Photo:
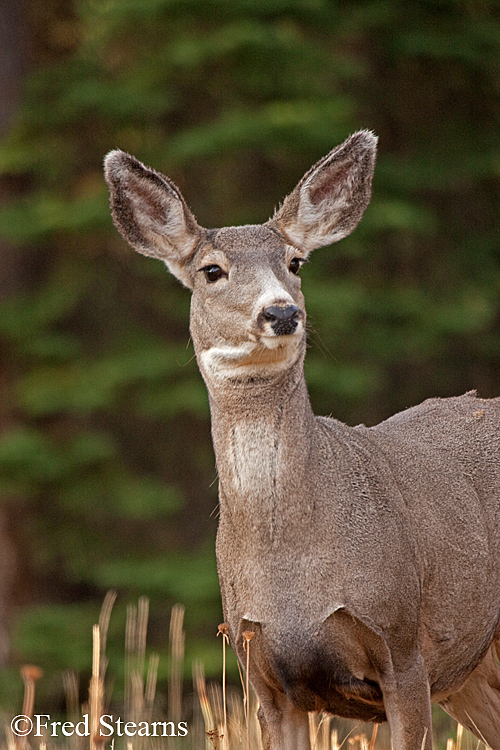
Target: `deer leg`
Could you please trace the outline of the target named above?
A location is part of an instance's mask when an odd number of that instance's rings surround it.
[[[391,732],[392,750],[432,750],[432,729],[430,691],[427,674],[422,658],[419,656],[411,666],[403,671],[394,671],[387,681],[381,679],[380,684],[382,689],[385,709]]]
[[[499,662],[500,644],[497,640],[491,647],[482,661],[471,674],[464,684],[462,688],[439,703],[447,712],[493,750],[500,750],[500,667]]]
[[[294,707],[284,694],[274,692],[267,699],[260,694],[261,704],[258,712],[258,716],[261,727],[263,746],[264,750],[310,750],[308,713]]]
[[[235,642],[235,650],[243,666],[249,658],[249,677],[258,698],[260,706],[258,713],[264,750],[310,750],[308,713],[295,707],[274,677],[267,655],[265,642],[263,638],[261,623],[244,619],[240,621]],[[248,632],[253,633],[249,645],[245,647],[244,638]]]

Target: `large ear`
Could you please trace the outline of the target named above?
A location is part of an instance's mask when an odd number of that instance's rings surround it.
[[[343,143],[314,165],[304,176],[276,213],[271,221],[293,244],[307,254],[314,249],[337,241],[351,233],[361,219],[363,213],[369,202],[375,161],[377,137],[369,131],[359,131],[351,136]]]
[[[120,150],[109,152],[105,160],[105,175],[110,191],[110,200],[113,219],[118,230],[130,245],[140,253],[163,260],[169,269],[182,283],[191,288],[193,284],[191,276],[186,266],[192,255],[203,231],[199,226],[177,187],[165,176],[146,166],[132,156]]]

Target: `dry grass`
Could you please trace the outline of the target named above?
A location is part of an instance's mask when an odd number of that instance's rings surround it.
[[[69,720],[76,724],[88,713],[89,736],[55,740],[51,736],[18,738],[14,736],[7,725],[4,749],[9,750],[54,750],[55,746],[78,750],[102,750],[122,747],[127,750],[262,750],[257,713],[257,702],[248,680],[248,668],[245,677],[240,672],[241,689],[226,686],[226,650],[229,644],[226,625],[220,626],[223,673],[221,683],[206,683],[202,663],[193,665],[193,676],[196,698],[186,699],[183,694],[184,654],[183,607],[178,604],[172,611],[170,633],[171,662],[166,711],[167,717],[160,715],[156,693],[158,658],[151,654],[146,665],[146,639],[148,616],[148,601],[143,597],[136,606],[128,607],[125,641],[126,675],[123,711],[113,713],[123,715],[123,722],[129,721],[149,726],[156,721],[159,726],[176,727],[183,721],[187,721],[189,729],[188,736],[136,736],[111,739],[104,735],[100,723],[101,716],[112,713],[106,675],[108,664],[106,657],[106,644],[109,622],[116,595],[110,591],[105,599],[98,624],[93,628],[92,676],[90,681],[88,702],[80,706],[78,699],[78,683],[75,673],[66,673],[64,680]],[[390,750],[390,739],[387,725],[356,725],[322,714],[309,714],[311,750]],[[21,671],[25,687],[22,714],[33,717],[36,683],[42,672],[35,666],[24,666]],[[454,738],[441,739],[442,750],[486,750],[485,745],[471,736],[458,724]],[[247,667],[250,662],[251,632],[246,638]]]

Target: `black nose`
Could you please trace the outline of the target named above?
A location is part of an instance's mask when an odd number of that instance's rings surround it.
[[[289,305],[287,306],[271,306],[264,309],[263,314],[264,319],[270,322],[272,329],[276,335],[288,335],[294,332],[298,323],[298,308],[294,305]]]

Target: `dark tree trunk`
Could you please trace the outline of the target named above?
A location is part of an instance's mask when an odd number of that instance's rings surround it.
[[[28,64],[25,12],[23,0],[3,0],[0,4],[0,138],[5,137],[9,130],[18,107]],[[9,653],[8,623],[10,604],[15,595],[14,591],[16,572],[15,543],[9,531],[9,519],[8,504],[4,503],[0,508],[0,666],[7,660]],[[0,301],[12,295],[21,285],[23,274],[21,254],[0,237]],[[15,417],[9,412],[8,399],[0,398],[0,436],[13,424]],[[0,393],[9,387],[9,370],[0,353]],[[9,197],[9,185],[5,178],[0,177],[0,204]]]

